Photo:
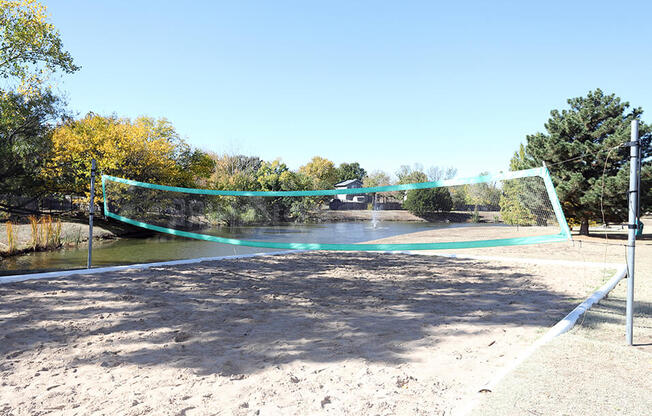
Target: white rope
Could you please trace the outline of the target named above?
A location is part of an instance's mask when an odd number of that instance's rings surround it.
[[[627,274],[627,268],[624,264],[620,266],[616,273],[602,286],[561,320],[547,331],[542,337],[538,339],[526,349],[509,365],[503,368],[490,380],[477,390],[479,392],[491,392],[502,380],[505,376],[513,371],[536,351],[540,347],[546,344],[556,337],[569,331],[574,326],[578,319],[596,303],[603,299]],[[465,407],[460,411],[459,415],[468,415],[478,402],[478,399],[469,401]]]

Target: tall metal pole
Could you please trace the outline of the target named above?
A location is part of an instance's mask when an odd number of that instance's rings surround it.
[[[94,208],[95,210],[94,202],[95,180],[96,166],[96,162],[94,157],[91,162],[91,179],[90,188],[89,223],[89,233],[88,246],[87,269],[90,269],[92,266],[92,254],[93,232],[93,226]]]
[[[635,242],[638,223],[637,225],[639,172],[638,168],[639,148],[639,143],[638,120],[633,120],[631,124],[630,163],[630,173],[629,194],[628,203],[629,207],[628,228],[627,259],[628,280],[627,285],[626,316],[626,341],[629,345],[633,345],[633,310],[634,294]]]

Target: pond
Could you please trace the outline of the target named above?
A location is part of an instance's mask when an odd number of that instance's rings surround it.
[[[371,222],[349,222],[272,226],[217,228],[204,231],[205,233],[229,238],[281,242],[320,243],[356,243],[437,228],[449,227],[448,225],[418,222],[403,222],[385,221],[379,223],[374,227]],[[177,237],[161,234],[147,238],[122,238],[117,240],[94,242],[93,251],[93,266],[98,267],[206,257],[222,256],[277,251],[272,249],[237,246]],[[0,263],[0,275],[6,275],[57,270],[79,269],[86,267],[87,247],[74,247],[55,251],[31,253],[4,259]]]

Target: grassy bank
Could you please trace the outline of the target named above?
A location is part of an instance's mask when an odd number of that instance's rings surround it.
[[[39,220],[38,222],[24,223],[5,222],[0,224],[0,256],[4,257],[22,254],[26,252],[56,250],[63,247],[83,244],[88,241],[88,225],[74,222],[53,220],[48,222]],[[94,226],[94,239],[110,239],[118,237],[115,233],[100,226]]]

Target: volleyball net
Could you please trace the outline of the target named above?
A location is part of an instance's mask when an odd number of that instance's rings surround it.
[[[372,187],[345,187],[360,185],[355,180],[339,189],[248,191],[184,188],[135,181],[106,175],[102,176],[104,212],[107,217],[150,230],[177,236],[234,245],[276,249],[367,251],[397,251],[451,249],[534,244],[570,240],[570,232],[547,168],[533,169],[447,180]],[[408,211],[423,221],[407,224],[393,220],[406,218]]]

